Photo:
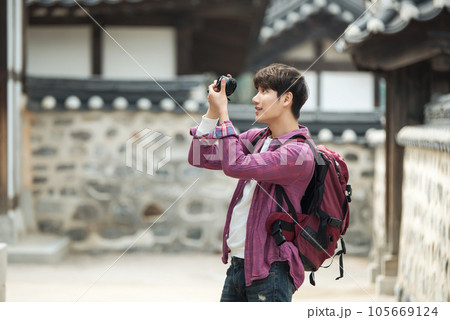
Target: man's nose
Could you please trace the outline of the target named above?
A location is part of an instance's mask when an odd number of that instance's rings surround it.
[[[257,94],[252,98],[252,102],[256,104],[258,100],[258,94]]]

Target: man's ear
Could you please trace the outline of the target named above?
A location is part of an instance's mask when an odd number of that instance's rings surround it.
[[[283,103],[286,105],[292,104],[293,100],[293,94],[289,91],[284,94],[284,98]]]

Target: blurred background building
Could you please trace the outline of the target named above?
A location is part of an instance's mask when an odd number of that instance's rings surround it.
[[[133,244],[133,250],[172,251],[200,250],[209,252],[220,251],[225,214],[236,182],[220,173],[190,167],[186,160],[190,141],[188,128],[196,125],[206,110],[206,86],[221,74],[230,73],[238,79],[238,88],[229,105],[231,119],[240,132],[256,126],[251,99],[255,92],[251,78],[256,70],[273,62],[283,62],[303,70],[310,89],[310,98],[302,110],[299,121],[308,127],[317,144],[322,143],[344,155],[350,170],[350,182],[353,186],[352,221],[346,236],[349,253],[371,256],[373,260],[372,277],[380,293],[395,294],[400,300],[445,301],[450,300],[449,242],[450,226],[445,217],[449,212],[450,187],[449,130],[449,3],[444,1],[418,0],[380,0],[376,3],[353,0],[206,1],[108,0],[9,0],[1,3],[0,59],[1,67],[0,110],[0,242],[8,242],[8,260],[13,261],[56,261],[70,250],[97,252],[126,249]],[[126,142],[147,128],[171,137],[172,160],[152,176],[125,166]],[[184,197],[178,198],[198,176],[202,179]],[[2,255],[0,246],[0,292],[2,283]],[[151,229],[135,243],[136,238],[153,223]]]
[[[377,145],[375,153],[375,173],[376,179],[374,199],[374,259],[373,276],[380,292],[395,292],[398,299],[405,301],[450,301],[450,224],[447,218],[450,212],[450,108],[450,3],[446,1],[415,0],[398,1],[379,1],[358,21],[348,29],[338,45],[341,49],[352,54],[355,65],[364,70],[371,70],[383,75],[386,80],[386,130],[375,134],[370,140],[373,145]]]

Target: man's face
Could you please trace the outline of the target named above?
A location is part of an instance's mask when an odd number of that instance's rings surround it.
[[[256,95],[252,99],[252,101],[255,105],[255,120],[256,122],[269,124],[273,121],[279,118],[283,110],[281,104],[281,100],[277,98],[277,91],[270,89],[264,89],[259,87]]]

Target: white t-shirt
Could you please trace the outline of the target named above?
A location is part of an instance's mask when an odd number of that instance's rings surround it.
[[[231,218],[230,225],[229,235],[227,239],[227,244],[231,251],[230,255],[235,257],[244,258],[245,248],[246,231],[247,221],[252,200],[257,184],[255,180],[248,180],[245,185],[242,196],[238,203],[234,207]],[[215,129],[216,126],[219,119],[210,119],[203,116],[200,124],[197,129],[197,135],[199,136],[210,132]],[[271,138],[267,138],[260,152],[266,152],[272,140]]]
[[[249,213],[254,192],[257,185],[256,180],[248,180],[245,185],[242,197],[239,201],[235,206],[231,218],[229,236],[227,240],[227,244],[231,251],[230,255],[235,257],[244,258],[245,249],[246,229],[247,221]],[[272,139],[267,138],[260,152],[266,152]]]

